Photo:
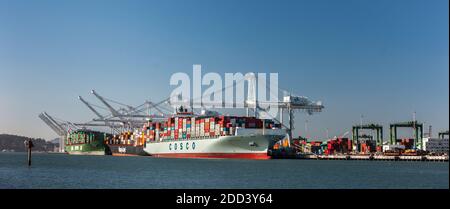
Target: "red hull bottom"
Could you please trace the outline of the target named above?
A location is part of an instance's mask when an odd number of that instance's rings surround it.
[[[241,159],[253,159],[264,160],[271,159],[271,156],[269,156],[265,153],[163,153],[161,154],[154,154],[150,155],[153,157],[172,158],[213,158],[220,159],[224,158]]]

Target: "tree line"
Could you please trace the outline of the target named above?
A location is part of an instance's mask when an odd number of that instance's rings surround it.
[[[4,150],[8,150],[8,151],[12,150],[16,152],[25,152],[26,150],[24,143],[25,140],[31,139],[34,145],[33,150],[34,151],[44,151],[42,152],[54,151],[56,145],[57,147],[58,145],[40,138],[31,138],[23,136],[4,134],[0,134],[0,151]]]

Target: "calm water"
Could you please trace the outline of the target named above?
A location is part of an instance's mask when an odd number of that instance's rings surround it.
[[[26,153],[0,153],[0,188],[444,188],[449,189],[449,164],[445,162],[394,162],[362,161],[324,161],[302,160],[271,160],[267,161],[215,159],[170,159],[143,157],[84,156],[75,156],[55,154],[33,154],[33,164],[31,168],[26,167]]]

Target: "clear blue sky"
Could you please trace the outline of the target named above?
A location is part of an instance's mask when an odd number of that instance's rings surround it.
[[[95,89],[104,96],[136,105],[147,99],[157,101],[166,97],[173,90],[169,85],[169,79],[172,73],[181,71],[192,72],[192,64],[203,64],[203,72],[278,72],[281,87],[316,100],[322,100],[327,108],[322,113],[311,116],[296,114],[296,134],[304,131],[304,120],[308,119],[309,134],[313,137],[324,137],[328,127],[330,136],[341,134],[359,122],[360,114],[364,114],[364,121],[380,123],[386,126],[391,122],[411,120],[413,111],[417,111],[417,119],[432,125],[435,133],[449,128],[449,0],[297,0],[293,1],[233,0],[105,1],[46,1],[0,0],[0,133],[10,133],[51,139],[57,136],[36,116],[42,111],[70,121],[87,121],[95,117],[76,97],[80,95],[91,101],[97,102],[88,91]]]

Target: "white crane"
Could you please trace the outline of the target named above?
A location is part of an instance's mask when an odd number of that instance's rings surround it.
[[[288,96],[284,96],[282,101],[258,101],[256,97],[256,81],[257,77],[254,73],[254,76],[250,76],[246,78],[236,81],[236,86],[238,82],[241,82],[247,80],[249,85],[247,96],[247,98],[244,102],[244,106],[239,108],[245,108],[248,116],[250,107],[255,112],[255,116],[258,117],[260,116],[259,111],[262,111],[286,128],[288,132],[290,139],[292,139],[292,132],[294,128],[294,112],[297,110],[302,110],[310,114],[317,112],[321,112],[324,107],[321,101],[315,102],[310,100],[306,97],[302,96],[294,96],[290,92]],[[236,107],[236,104],[223,101],[216,103],[206,103],[199,99],[190,99],[189,101],[171,102],[170,98],[167,100],[169,104],[174,106],[181,105],[185,105],[193,107],[195,105],[203,106],[204,105],[220,107],[231,106]],[[275,117],[270,115],[267,111],[271,108],[278,108],[280,113],[280,120],[278,121]],[[289,123],[287,127],[283,122],[283,114],[285,108],[288,113],[288,117]],[[232,88],[235,86],[231,85],[223,88],[217,91],[212,93],[213,94],[220,93],[228,88]],[[278,95],[278,92],[269,92],[273,95]],[[199,103],[194,101],[202,101]],[[282,91],[287,92],[286,89]],[[173,97],[179,96],[178,94]],[[266,108],[262,108],[263,105]]]
[[[96,93],[95,90],[91,90],[91,93],[95,95],[110,111],[114,117],[119,117],[121,114],[116,110],[108,103],[106,101],[104,98]]]
[[[39,114],[39,118],[45,122],[53,131],[55,131],[60,138],[60,152],[64,152],[64,140],[66,137],[70,129],[78,129],[80,128],[76,125],[70,122],[65,121],[61,122],[56,121],[53,117],[49,115],[45,112],[41,112],[43,113]]]
[[[105,119],[103,115],[101,115],[98,111],[93,108],[91,104],[86,101],[80,96],[78,97],[80,101],[81,101],[93,112],[95,112],[93,113],[99,117],[97,118],[103,119],[101,120]]]

